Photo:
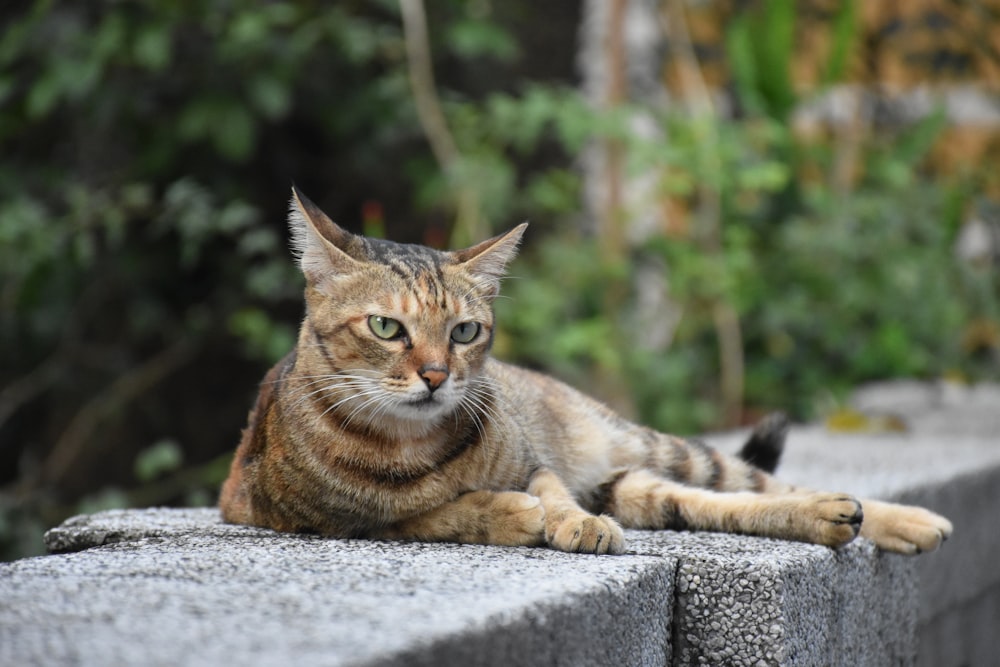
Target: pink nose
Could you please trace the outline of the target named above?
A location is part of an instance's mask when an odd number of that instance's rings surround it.
[[[449,373],[447,369],[439,367],[425,367],[420,370],[420,376],[431,390],[435,390],[449,377]]]

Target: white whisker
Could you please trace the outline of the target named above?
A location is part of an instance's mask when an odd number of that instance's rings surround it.
[[[356,392],[332,405],[323,412],[320,416],[324,416],[341,405],[356,399],[363,399],[360,405],[355,407],[341,422],[346,426],[351,422],[355,414],[362,410],[374,400],[381,398],[383,391],[380,387],[375,387],[361,392]]]
[[[463,411],[471,420],[479,435],[479,439],[484,448],[489,448],[489,443],[480,414],[468,403],[477,400],[467,393],[459,404],[459,406]]]
[[[350,382],[346,383],[338,383],[324,386],[297,397],[295,401],[288,409],[294,408],[304,401],[317,394],[322,394],[326,397],[345,391],[354,391],[359,388],[362,389],[371,385],[367,383],[357,382]],[[293,392],[288,396],[296,397],[297,393]],[[304,387],[303,390],[310,388]]]

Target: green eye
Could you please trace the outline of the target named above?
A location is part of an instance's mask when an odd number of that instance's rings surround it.
[[[454,342],[461,343],[468,343],[476,338],[480,330],[480,325],[475,322],[464,322],[455,326],[451,334],[451,338]]]
[[[377,337],[387,340],[394,339],[405,333],[401,323],[394,319],[382,316],[373,315],[368,318],[369,327]]]

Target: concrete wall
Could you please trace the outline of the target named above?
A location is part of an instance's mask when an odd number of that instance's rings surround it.
[[[630,551],[622,557],[595,557],[550,551],[462,545],[389,543],[278,535],[268,531],[222,525],[215,509],[112,511],[80,518],[48,533],[49,546],[62,554],[10,563],[0,570],[0,664],[239,664],[434,665],[619,665],[709,664],[858,665],[910,664],[914,657],[917,601],[913,560],[877,553],[870,544],[859,543],[837,552],[817,546],[727,535],[629,531]]]
[[[883,553],[862,540],[837,551],[818,546],[720,534],[627,531],[628,552],[618,558],[565,554],[543,549],[335,540],[224,525],[214,508],[111,511],[73,519],[45,535],[53,555],[0,565],[0,665],[459,665],[994,665],[1000,621],[1000,534],[996,521],[1000,506],[999,394],[977,398],[969,393],[956,403],[926,402],[911,416],[909,434],[831,434],[818,427],[792,429],[784,477],[807,485],[916,502],[947,514],[956,525],[956,535],[938,552],[912,559]],[[737,446],[739,435],[713,438],[722,449]]]

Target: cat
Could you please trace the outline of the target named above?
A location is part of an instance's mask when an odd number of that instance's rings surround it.
[[[294,250],[305,279],[305,314],[295,348],[267,373],[219,497],[225,522],[341,537],[549,547],[570,552],[619,555],[626,547],[622,528],[726,531],[839,547],[862,535],[886,550],[910,555],[935,549],[953,532],[949,520],[925,509],[793,487],[770,475],[783,446],[785,422],[777,415],[759,425],[739,456],[727,456],[698,441],[668,435],[628,422],[597,401],[548,376],[501,362],[489,356],[495,332],[494,305],[507,264],[514,256],[527,224],[467,249],[449,252],[357,236],[338,226],[294,187],[288,215]]]

